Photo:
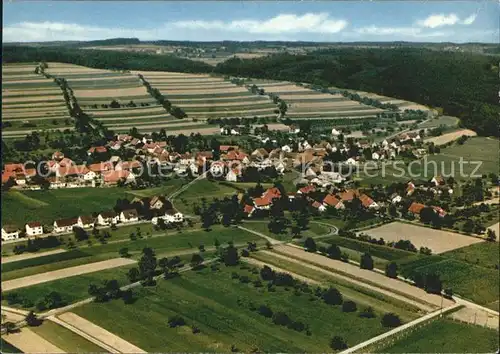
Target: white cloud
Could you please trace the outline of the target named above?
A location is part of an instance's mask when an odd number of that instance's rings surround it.
[[[461,22],[464,25],[469,25],[475,22],[477,15],[478,14],[472,14]]]
[[[434,14],[429,16],[425,19],[417,21],[417,25],[427,28],[435,28],[439,27],[457,25],[455,24],[468,25],[473,24],[478,14],[473,14],[463,20],[461,20],[456,14],[452,13],[447,15],[445,14]]]
[[[300,16],[293,14],[281,14],[270,19],[266,20],[235,20],[227,22],[219,21],[208,21],[198,20],[173,22],[171,25],[178,28],[194,30],[202,29],[205,30],[216,30],[238,32],[243,32],[257,34],[262,34],[266,33],[271,34],[302,33],[336,33],[341,31],[347,26],[348,22],[344,20],[340,20],[330,19],[328,13],[308,13]]]
[[[355,32],[360,34],[369,35],[401,35],[412,36],[416,34],[421,32],[421,28],[407,27],[387,27],[367,26],[369,27],[364,27],[356,29]]]

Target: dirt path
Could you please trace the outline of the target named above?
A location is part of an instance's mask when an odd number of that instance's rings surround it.
[[[69,312],[58,316],[59,320],[70,325],[69,327],[73,327],[87,335],[85,338],[100,346],[98,342],[103,343],[113,349],[118,353],[145,353],[147,352],[97,325],[73,313]]]
[[[64,278],[90,273],[136,263],[135,260],[123,258],[116,258],[109,260],[87,264],[49,272],[34,275],[2,282],[2,291],[7,291],[20,288]]]
[[[383,289],[349,277],[322,268],[285,255],[267,251],[261,251],[265,254],[307,267],[316,271],[351,283],[358,286],[366,288],[409,304],[427,312],[433,311],[437,306],[429,306],[402,295],[396,294],[388,290]],[[296,251],[304,253],[311,256],[315,256],[316,255],[288,246],[283,245],[275,248],[281,252],[283,252],[283,247],[291,248],[294,252]],[[327,259],[325,260],[333,261],[330,259],[323,256],[317,255],[319,257]],[[349,264],[344,264],[353,267],[354,269],[361,270]],[[371,278],[370,282],[378,282]],[[443,304],[443,306],[449,306],[448,302],[447,304]],[[372,272],[373,274],[378,276],[379,274]],[[366,272],[370,275],[370,271],[363,271]],[[341,263],[340,261],[334,261]],[[412,297],[416,297],[413,294]],[[453,303],[450,300],[449,303]],[[392,280],[392,279],[386,278]]]
[[[480,309],[473,308],[469,307],[465,307],[456,312],[451,315],[452,318],[465,322],[489,327],[490,328],[498,330],[499,326],[499,317],[487,312]]]
[[[56,250],[34,253],[26,253],[18,255],[3,257],[1,259],[1,264],[2,264],[19,261],[27,259],[30,259],[44,256],[66,252],[66,250],[62,249],[56,249]]]
[[[19,332],[10,334],[2,335],[2,339],[19,349],[24,353],[66,353],[56,346],[46,340],[28,328],[22,328]]]

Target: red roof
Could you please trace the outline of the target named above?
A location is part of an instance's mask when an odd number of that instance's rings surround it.
[[[74,225],[78,224],[78,218],[70,218],[68,219],[61,219],[54,221],[56,222],[58,227],[65,227]]]
[[[113,166],[111,162],[104,162],[100,163],[90,164],[88,167],[91,171],[95,172],[99,172],[111,170],[113,169]]]
[[[88,149],[88,153],[95,153],[93,152],[99,153],[103,153],[107,151],[106,147],[104,146],[98,146],[96,147],[92,147]]]
[[[117,171],[107,171],[102,174],[105,183],[116,183],[121,179],[126,179],[130,174],[130,172],[126,170],[121,170]]]
[[[426,206],[424,204],[413,202],[410,206],[408,210],[414,214],[420,214],[421,210]]]
[[[312,205],[314,208],[318,209],[322,204],[317,201],[314,201]]]
[[[224,159],[231,160],[237,160],[242,161],[245,157],[249,156],[246,153],[238,151],[232,150],[223,156]]]
[[[269,199],[265,198],[255,198],[254,200],[254,204],[257,206],[266,206],[271,204],[271,201]]]
[[[341,200],[344,201],[350,201],[354,199],[354,197],[359,195],[357,191],[355,190],[348,190],[346,191],[341,193],[340,196]]]
[[[15,173],[13,172],[3,172],[2,175],[2,184],[7,182],[12,177],[14,178],[15,177]]]
[[[5,164],[4,167],[4,171],[7,172],[23,171],[24,169],[24,165],[22,164]]]
[[[238,146],[236,145],[220,145],[219,150],[224,152],[227,151],[232,150],[230,149],[237,150],[238,148]]]
[[[64,154],[61,152],[57,151],[52,154],[52,159],[60,159],[64,158]]]
[[[445,210],[440,207],[436,206],[432,206],[432,207],[439,215],[439,216],[443,217],[448,213]]]
[[[84,165],[80,165],[76,166],[60,167],[58,170],[58,174],[61,176],[82,175],[83,175],[89,172],[90,170]]]
[[[341,201],[334,196],[335,195],[329,194],[323,199],[323,203],[327,204],[328,205],[333,207],[337,205],[337,204]]]
[[[316,188],[312,185],[308,185],[308,186],[303,187],[299,189],[299,192],[303,194],[307,194],[314,191],[315,189]]]
[[[367,208],[374,203],[374,200],[370,198],[370,197],[365,194],[362,194],[359,198],[362,204],[365,208]]]
[[[40,227],[43,225],[39,222],[31,222],[27,223],[28,226],[32,228],[36,227]]]
[[[70,166],[74,165],[74,163],[71,159],[67,158],[63,158],[59,163],[59,166],[63,167]]]
[[[244,208],[244,213],[249,214],[254,210],[254,207],[250,205],[245,205]]]
[[[273,199],[278,198],[281,196],[281,193],[279,189],[275,187],[273,187],[268,189],[263,193],[262,198],[268,199],[271,202]]]

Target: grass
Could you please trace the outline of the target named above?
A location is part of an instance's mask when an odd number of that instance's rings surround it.
[[[268,228],[268,219],[263,221],[256,221],[246,222],[242,225],[245,227],[264,234],[275,239],[280,240],[287,240],[292,241],[292,236],[290,230],[286,230],[286,231],[280,234],[276,234],[271,232]],[[302,231],[301,234],[302,238],[311,237],[315,237],[323,235],[329,233],[329,228],[320,224],[310,223],[308,229]]]
[[[99,353],[104,351],[102,348],[85,339],[79,335],[59,325],[49,321],[44,321],[42,325],[37,327],[32,327],[32,330],[39,335],[59,348],[68,353]]]
[[[482,327],[460,323],[449,319],[443,319],[434,321],[427,325],[412,332],[406,337],[379,351],[385,353],[454,353],[490,353],[495,352],[498,348],[498,332],[494,330]]]
[[[274,266],[287,270],[291,272],[320,282],[326,285],[331,285],[335,287],[345,296],[351,300],[355,301],[360,306],[372,306],[376,311],[383,312],[392,312],[397,314],[405,321],[410,321],[417,318],[419,309],[411,305],[356,285],[338,278],[334,276],[319,272],[306,266],[270,255],[259,252],[253,253],[251,257]]]
[[[22,351],[16,347],[5,341],[4,339],[0,338],[0,348],[2,353],[22,353]]]
[[[419,129],[426,128],[433,128],[441,126],[439,125],[451,126],[455,126],[458,124],[459,120],[458,118],[449,116],[440,116],[429,121],[421,124],[419,125]]]
[[[89,255],[80,250],[71,250],[71,251],[49,255],[39,257],[35,258],[27,259],[14,262],[10,262],[2,265],[2,273],[6,272],[10,272],[15,270],[24,268],[33,267],[46,264],[56,262],[88,256]]]
[[[399,266],[402,274],[408,274],[413,270],[422,273],[434,272],[438,274],[443,283],[443,288],[451,287],[453,292],[483,306],[495,308],[495,304],[500,296],[499,291],[500,284],[499,283],[498,270],[486,268],[461,261],[455,257],[451,258],[444,256],[433,255],[424,257],[415,258],[411,257],[398,261]]]
[[[77,308],[74,312],[107,329],[147,351],[159,351],[167,349],[173,352],[205,352],[209,351],[228,352],[233,344],[239,351],[247,352],[254,348],[267,352],[329,352],[329,340],[334,334],[343,336],[351,346],[385,331],[378,319],[362,319],[355,313],[343,313],[339,307],[329,306],[318,300],[311,306],[311,296],[304,293],[295,294],[280,287],[274,292],[268,292],[265,287],[257,288],[250,284],[243,284],[236,280],[231,279],[231,273],[236,272],[255,280],[258,276],[243,268],[222,266],[219,271],[213,272],[207,268],[200,271],[183,273],[180,277],[160,282],[154,287],[139,288],[137,292],[137,301],[132,305],[126,305],[121,301],[114,301],[104,304],[94,303]],[[308,324],[312,332],[311,336],[275,325],[268,319],[249,309],[249,302],[257,305],[266,304],[276,311],[284,311],[295,320]],[[188,326],[173,328],[165,327],[165,322],[171,315],[180,315],[186,320],[187,326],[195,325],[200,329],[200,333],[194,335]]]
[[[447,252],[441,255],[443,256],[459,260],[465,262],[483,267],[489,268],[493,268],[498,267],[499,261],[499,244],[495,242],[482,242],[465,247],[457,249]]]

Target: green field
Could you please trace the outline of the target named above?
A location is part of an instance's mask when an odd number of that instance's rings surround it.
[[[456,259],[465,262],[480,266],[482,267],[495,269],[499,264],[499,253],[500,255],[499,243],[495,242],[481,242],[483,243],[478,243],[465,247],[453,250],[441,255],[444,256]]]
[[[39,335],[59,348],[68,353],[100,353],[104,351],[102,348],[96,345],[77,334],[61,326],[49,321],[44,321],[42,325],[37,327],[32,327],[32,330]]]
[[[22,353],[22,351],[12,345],[4,340],[5,339],[0,338],[0,348],[2,353]]]
[[[381,353],[492,353],[498,350],[498,332],[494,330],[478,326],[464,324],[448,319],[442,319],[433,322],[412,332],[406,337],[393,343],[389,346],[378,351]]]
[[[257,279],[259,275],[236,267],[221,267],[219,271],[213,272],[208,268],[195,272],[187,272],[177,278],[158,282],[156,287],[138,288],[138,300],[132,305],[126,305],[121,301],[112,301],[105,304],[93,303],[77,308],[74,312],[107,329],[147,351],[192,352],[205,352],[209,351],[228,352],[233,344],[239,351],[247,352],[255,348],[265,352],[329,352],[329,340],[334,335],[342,335],[350,346],[384,332],[379,318],[369,319],[360,318],[356,313],[343,313],[338,306],[330,306],[316,299],[312,307],[311,295],[277,287],[275,292],[268,292],[266,287],[255,288],[252,283],[244,284],[231,278],[232,271],[247,276],[251,279]],[[311,335],[275,325],[270,320],[250,310],[250,302],[257,306],[267,304],[274,311],[283,311],[295,320],[299,320],[308,325],[312,333]],[[169,328],[165,322],[171,316],[177,314],[184,318],[188,326]],[[195,325],[201,332],[194,335],[189,327]]]
[[[70,259],[74,259],[87,256],[88,254],[80,250],[72,250],[66,252],[49,255],[28,259],[18,261],[6,263],[2,265],[2,273],[7,272],[12,272],[12,271],[24,268],[35,267],[41,265],[49,264],[54,262],[58,262]]]
[[[419,130],[420,129],[425,128],[433,128],[438,127],[442,125],[448,126],[457,126],[459,121],[459,119],[455,117],[447,116],[440,116],[429,121],[418,125]]]
[[[292,241],[292,235],[289,228],[284,233],[278,234],[271,232],[268,228],[269,220],[258,221],[256,220],[243,223],[242,227],[243,226],[247,228],[264,234],[275,239],[285,241]],[[313,222],[309,224],[308,229],[302,231],[301,234],[302,238],[322,236],[329,232],[329,228],[326,226],[324,226]]]

